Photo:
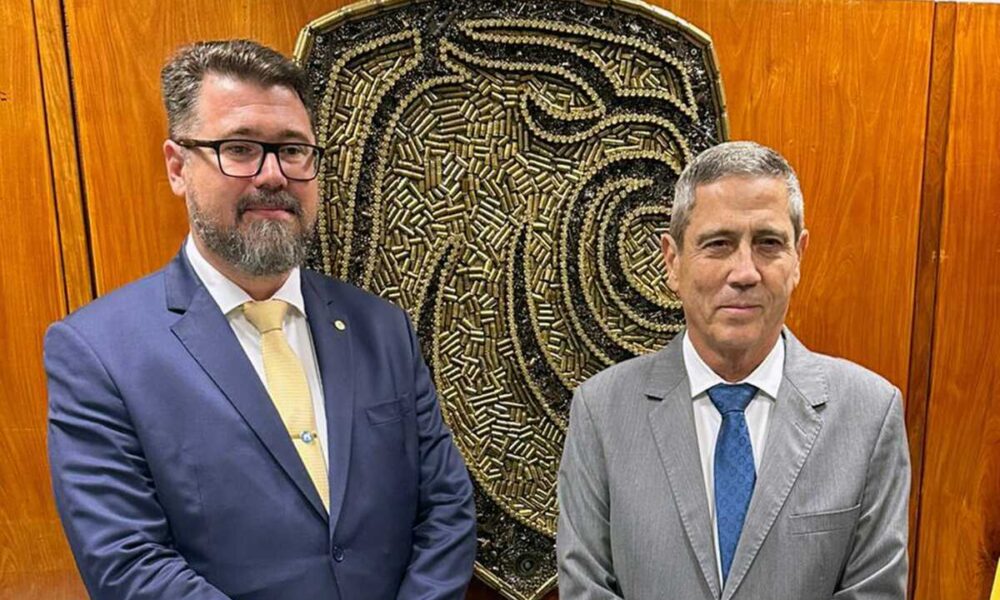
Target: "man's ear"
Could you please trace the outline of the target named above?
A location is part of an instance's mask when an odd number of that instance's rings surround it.
[[[676,293],[678,287],[677,283],[678,279],[678,270],[680,267],[679,250],[675,241],[669,233],[664,233],[661,238],[661,246],[667,277],[667,285],[670,290]]]
[[[178,196],[184,196],[186,191],[186,182],[184,176],[183,170],[185,166],[185,149],[170,139],[164,141],[163,147],[163,151],[168,179],[173,193]]]
[[[801,261],[808,246],[809,240],[809,230],[803,229],[795,246],[797,258],[794,276],[794,281],[797,286],[800,276]]]

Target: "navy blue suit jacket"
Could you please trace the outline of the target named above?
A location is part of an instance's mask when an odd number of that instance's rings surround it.
[[[49,456],[57,507],[85,584],[94,599],[428,599],[461,598],[472,572],[475,547],[475,518],[470,480],[442,419],[429,373],[404,311],[350,285],[302,270],[302,290],[325,395],[329,440],[330,513],[326,512],[263,385],[224,316],[181,252],[166,268],[99,299],[49,328],[45,341],[45,361],[49,382]],[[347,325],[343,331],[332,324],[339,319]]]

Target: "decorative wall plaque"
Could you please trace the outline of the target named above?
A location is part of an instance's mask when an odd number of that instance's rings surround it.
[[[680,305],[665,288],[658,240],[669,220],[672,185],[684,164],[700,151],[725,139],[727,128],[722,89],[709,37],[669,13],[636,1],[613,0],[599,4],[574,0],[392,0],[354,4],[309,24],[299,37],[295,58],[307,69],[318,100],[318,135],[327,153],[321,175],[323,201],[312,267],[368,289],[405,307],[413,318],[448,422],[475,482],[479,529],[477,575],[511,599],[536,599],[555,586],[556,479],[573,387],[615,362],[662,347],[683,326]]]

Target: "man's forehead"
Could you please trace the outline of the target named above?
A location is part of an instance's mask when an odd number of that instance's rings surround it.
[[[739,192],[747,193],[764,189],[775,191],[780,191],[787,197],[787,184],[785,179],[779,176],[737,173],[723,176],[708,182],[698,184],[695,188],[696,196],[699,191],[704,192],[718,191]]]
[[[210,128],[218,135],[255,137],[260,136],[276,139],[292,139],[306,141],[311,140],[311,124],[307,110],[295,90],[283,85],[268,85],[227,75],[208,73],[203,79],[198,95],[195,110],[203,128]]]
[[[213,73],[207,73],[203,79],[199,88],[197,96],[197,104],[204,108],[218,109],[225,110],[256,103],[282,104],[291,107],[301,108],[302,112],[306,115],[306,109],[301,99],[293,88],[281,84],[269,85],[232,76]]]
[[[780,209],[787,213],[789,196],[787,186],[782,179],[767,177],[728,176],[696,187],[692,213],[699,213],[725,211],[755,211]]]
[[[286,127],[287,123],[281,122],[279,128],[250,125],[234,125],[222,128],[219,133],[227,137],[254,139],[269,139],[284,140],[309,141],[309,137],[305,131],[295,128]]]
[[[708,229],[731,235],[749,233],[754,235],[777,231],[791,230],[793,226],[787,188],[784,179],[756,176],[730,176],[696,187],[695,201],[691,211],[691,228],[696,230],[699,237]]]

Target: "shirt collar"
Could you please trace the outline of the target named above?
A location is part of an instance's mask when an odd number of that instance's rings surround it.
[[[211,265],[199,251],[191,235],[188,235],[184,248],[187,257],[196,274],[224,314],[228,314],[252,299],[246,292]],[[301,289],[301,270],[297,267],[292,270],[284,283],[271,298],[284,301],[293,307],[302,315],[306,315],[304,302]]]
[[[784,335],[779,335],[778,339],[772,349],[758,367],[744,379],[737,383],[750,383],[772,399],[776,399],[782,378],[785,352]],[[684,363],[690,384],[692,399],[704,393],[711,387],[718,384],[728,383],[711,369],[704,361],[698,353],[689,338],[688,332],[685,331],[682,343]]]

